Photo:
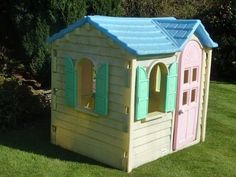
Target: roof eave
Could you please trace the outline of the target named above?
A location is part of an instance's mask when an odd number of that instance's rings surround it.
[[[206,30],[202,23],[200,23],[194,33],[196,34],[196,35],[199,39],[203,46],[205,46],[209,48],[214,48],[218,47],[218,44],[212,40],[212,39],[209,34]]]
[[[85,16],[85,17],[72,24],[56,33],[49,37],[48,37],[46,41],[49,43],[51,43],[57,40],[62,38],[67,34],[73,31],[79,27],[83,26],[88,20],[87,16]]]

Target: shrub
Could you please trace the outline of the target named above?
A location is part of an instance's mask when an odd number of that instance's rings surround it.
[[[100,15],[117,16],[121,16],[125,13],[124,12],[122,5],[122,0],[88,0],[87,3],[87,14],[92,15]]]
[[[201,16],[206,27],[209,32],[213,37],[213,39],[217,41],[220,46],[216,49],[215,49],[213,53],[212,74],[213,79],[236,80],[236,50],[235,52],[236,46],[236,2],[234,1],[227,0],[225,1],[216,3],[215,6],[204,13]]]
[[[4,79],[2,76],[0,79],[0,83],[2,83],[0,86],[0,129],[1,131],[5,131],[9,129],[17,127],[19,125],[23,125],[30,122],[40,118],[40,119],[43,118],[46,112],[45,112],[48,108],[48,104],[44,102],[44,100],[38,95],[34,95],[30,87],[20,84],[17,80],[13,79]]]
[[[125,12],[125,16],[143,16],[147,17],[162,16],[173,16],[179,18],[190,18],[197,15],[199,12],[210,7],[213,1],[214,0],[207,0],[209,1],[203,0],[184,0],[186,1],[180,0],[150,0],[144,0],[140,1],[134,0],[124,0],[123,3],[124,10]]]
[[[11,0],[5,3],[8,4],[6,17],[9,17],[10,23],[6,24],[10,26],[15,29],[18,40],[15,45],[20,46],[16,48],[22,48],[20,56],[14,56],[19,59],[24,63],[26,70],[30,76],[39,80],[42,84],[47,86],[50,82],[50,72],[43,72],[46,71],[50,71],[50,57],[49,48],[46,42],[46,38],[51,34],[55,32],[69,24],[75,21],[86,14],[86,1],[84,0],[76,1],[78,0],[64,0],[60,1],[52,0],[26,1]],[[15,40],[14,38],[9,40]]]

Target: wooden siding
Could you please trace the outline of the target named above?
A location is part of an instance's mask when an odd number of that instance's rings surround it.
[[[206,128],[207,116],[209,94],[210,78],[211,67],[212,55],[212,51],[211,49],[209,50],[210,49],[206,50],[205,67],[205,71],[202,76],[203,79],[204,77],[204,81],[202,86],[203,96],[202,100],[203,100],[201,112],[201,141],[205,141],[206,132]]]
[[[135,122],[132,128],[133,130],[133,140],[132,138],[133,146],[133,156],[132,154],[133,162],[133,168],[135,168],[143,164],[154,160],[167,154],[171,153],[171,140],[172,124],[172,120],[173,114],[171,113],[166,113],[161,117],[144,122],[139,121]]]
[[[129,161],[132,161],[132,168],[135,168],[141,165],[159,158],[172,152],[172,148],[173,126],[173,119],[174,113],[165,113],[156,116],[156,118],[149,119],[145,119],[145,121],[137,121],[132,124],[131,131],[132,134],[131,139],[132,154]],[[178,61],[178,54],[170,56],[167,56],[164,58],[153,57],[148,60],[143,60],[137,61],[137,66],[141,66],[146,68],[148,75],[149,75],[153,66],[159,62],[164,63],[168,67],[172,63]]]
[[[53,56],[52,67],[52,87],[53,91],[52,102],[52,118],[51,139],[52,143],[56,144],[62,147],[95,159],[104,163],[123,170],[127,169],[127,158],[124,157],[128,150],[128,113],[126,113],[126,109],[130,102],[130,87],[129,82],[130,72],[127,66],[131,57],[124,51],[107,38],[93,28],[82,27],[82,28],[71,33],[60,40],[56,41],[53,45],[53,49],[57,55]],[[65,104],[65,89],[64,59],[66,56],[70,56],[76,61],[85,58],[90,59],[97,65],[105,62],[109,64],[110,75],[109,78],[109,110],[108,116],[104,117],[99,116],[93,113],[87,113],[78,109],[70,107]]]

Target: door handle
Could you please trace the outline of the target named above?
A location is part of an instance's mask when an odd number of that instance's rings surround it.
[[[184,112],[181,108],[178,113],[179,113],[179,115],[183,114]]]

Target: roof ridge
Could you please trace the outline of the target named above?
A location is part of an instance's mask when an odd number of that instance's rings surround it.
[[[151,21],[158,25],[158,27],[160,27],[165,34],[172,40],[175,45],[175,47],[179,48],[178,45],[177,41],[176,41],[163,26],[162,28],[162,24],[161,26],[158,21],[155,21],[153,20]]]
[[[77,28],[84,25],[87,21],[88,20],[87,16],[84,16],[82,19],[78,20],[74,23],[69,25],[65,28],[61,29],[60,31],[56,33],[51,36],[50,36],[45,40],[48,42],[53,42],[55,40],[63,37],[68,33],[73,31]]]
[[[119,17],[97,16],[84,16],[83,18],[70,25],[56,33],[47,39],[48,42],[52,42],[56,40],[61,38],[86,24],[90,25],[114,42],[129,53],[133,55],[153,55],[169,53],[172,53],[183,50],[182,49],[193,34],[199,35],[199,39],[208,47],[212,48],[218,45],[212,40],[202,24],[200,20],[189,20],[177,19],[173,17],[157,17],[153,18],[131,17]],[[164,39],[161,40],[157,39],[160,37]],[[170,24],[170,29],[166,28]],[[162,44],[165,44],[165,47],[162,47]],[[131,27],[128,25],[131,24]]]
[[[201,23],[201,21],[199,20],[194,21],[197,23],[195,24],[194,25],[190,33],[189,33],[188,37],[193,35],[197,29],[198,27]],[[182,42],[182,45],[180,47],[181,51],[187,42],[186,40],[183,44]]]
[[[174,17],[131,17],[115,16],[111,16],[95,15],[87,15],[89,16],[84,16],[87,17],[91,18],[96,17],[94,18],[98,17],[100,18],[115,19],[113,20],[118,19],[132,20],[136,19],[141,20],[143,19],[144,20],[150,19],[151,20],[155,19],[158,20],[156,19],[163,20],[168,20],[166,19],[171,20],[177,19]]]
[[[131,53],[137,55],[139,54],[136,51],[130,47],[125,43],[122,41],[117,37],[111,33],[110,34],[109,30],[106,29],[101,26],[90,18],[88,18],[87,22],[88,20],[88,24],[89,23],[93,26],[98,29],[100,29],[101,32],[105,34],[104,35],[108,36],[109,37],[113,40],[118,43],[127,50]]]
[[[170,23],[170,22],[174,24],[177,23],[175,24],[184,23],[189,23],[187,24],[192,23],[193,25],[193,27],[187,29],[191,30],[191,31],[187,36],[188,39],[189,37],[189,36],[193,35],[200,23],[202,22],[198,19],[176,19],[176,21],[170,20],[166,19],[168,20],[163,20],[162,22]],[[181,39],[180,37],[175,37],[170,34],[167,30],[169,29],[169,30],[173,29],[174,30],[183,30],[187,31],[186,29],[176,28],[168,28],[168,27],[166,28],[161,25],[160,25],[163,29],[163,31],[165,31],[170,35],[172,39],[174,39],[176,43],[178,46],[179,50],[182,50],[185,45],[187,41],[183,42],[184,43],[179,44],[176,39]],[[185,38],[181,38],[183,39]]]

